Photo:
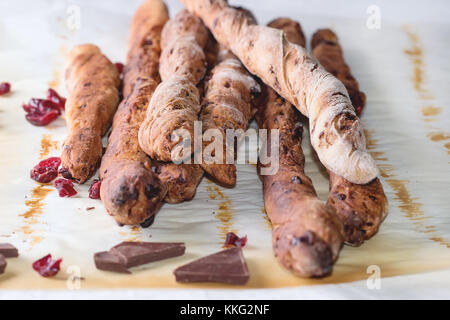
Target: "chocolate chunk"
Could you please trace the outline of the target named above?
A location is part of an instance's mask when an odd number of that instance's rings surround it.
[[[97,269],[101,270],[117,272],[122,273],[130,273],[130,272],[123,263],[123,262],[120,257],[114,255],[110,253],[105,251],[106,252],[99,252],[94,254],[94,258],[95,264]]]
[[[149,227],[153,224],[155,217],[154,215],[144,221],[139,225],[143,228],[147,228]]]
[[[145,242],[123,242],[111,248],[109,252],[114,255],[120,258],[123,264],[127,267],[132,267],[152,262],[183,255],[185,251],[185,247],[184,243],[167,243]]]
[[[19,256],[18,251],[18,249],[11,244],[7,243],[0,243],[0,254],[4,256],[6,258],[18,257]]]
[[[7,264],[7,263],[4,256],[1,253],[0,255],[0,274],[3,274],[5,271]]]
[[[249,276],[248,269],[240,246],[235,248],[229,249],[204,257],[180,267],[175,270],[174,272],[177,282],[216,282],[232,284],[238,284],[242,285],[247,283]]]

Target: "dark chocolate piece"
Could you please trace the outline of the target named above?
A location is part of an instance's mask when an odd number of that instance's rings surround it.
[[[0,255],[0,274],[3,274],[5,271],[7,264],[7,263],[4,256],[1,253]]]
[[[143,228],[147,228],[149,227],[154,223],[155,215],[152,216],[144,221],[139,225]]]
[[[0,254],[4,256],[6,258],[18,257],[18,249],[11,244],[9,243],[0,243]]]
[[[241,285],[246,284],[249,278],[248,269],[240,246],[235,248],[229,249],[204,257],[182,266],[176,269],[174,272],[177,282],[216,282]]]
[[[105,251],[106,252],[99,252],[94,254],[94,258],[95,264],[97,269],[101,270],[117,272],[122,273],[130,273],[130,272],[123,263],[123,261],[118,257],[110,253]]]
[[[123,264],[128,268],[148,263],[178,256],[183,255],[185,251],[185,247],[184,243],[167,243],[145,242],[123,242],[111,248],[109,252],[114,255],[120,258]]]

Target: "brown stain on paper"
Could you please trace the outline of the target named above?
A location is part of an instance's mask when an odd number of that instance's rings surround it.
[[[49,80],[48,85],[50,88],[57,89],[59,86],[61,81],[61,77],[60,73],[58,69],[54,69],[52,73],[52,77],[50,81]]]
[[[61,45],[58,50],[59,58],[60,60],[55,66],[52,73],[52,77],[48,83],[48,86],[56,90],[60,86],[62,77],[61,75],[61,71],[60,71],[63,67],[63,62],[61,61],[65,61],[67,56],[68,56],[68,50],[66,46],[65,45]]]
[[[396,175],[393,166],[387,163],[379,163],[380,174],[394,191],[395,199],[400,203],[399,208],[405,217],[413,223],[415,228],[419,232],[430,235],[428,239],[450,249],[450,241],[445,239],[440,235],[439,235],[436,226],[429,224],[425,224],[425,221],[430,219],[430,217],[425,215],[422,204],[417,197],[413,197],[409,191],[407,185],[411,182],[407,180],[396,179]],[[365,130],[367,149],[371,155],[375,157],[373,150],[377,148],[377,144],[378,140],[373,137],[373,131]],[[384,155],[383,151],[376,154]]]
[[[425,117],[433,117],[438,115],[442,112],[442,108],[438,107],[431,106],[427,106],[422,108],[422,115]],[[429,120],[432,121],[432,119]],[[427,122],[427,119],[426,120]]]
[[[44,184],[40,184],[33,188],[31,192],[31,200],[25,200],[25,204],[29,209],[24,213],[19,215],[27,219],[28,224],[33,224],[37,223],[36,217],[43,213],[43,208],[44,204],[43,201],[46,197],[54,189],[50,189]]]
[[[448,134],[441,132],[432,132],[427,135],[432,141],[437,142],[448,140],[450,139],[450,134]]]
[[[124,229],[126,230],[124,231],[122,230],[118,233],[123,237],[123,241],[134,242],[143,241],[143,235],[140,227],[136,225],[132,226],[126,225],[128,226],[123,226],[119,228]]]
[[[28,208],[25,212],[19,215],[24,218],[25,225],[21,226],[18,231],[25,235],[29,242],[30,246],[34,246],[42,242],[44,238],[40,236],[34,234],[35,231],[32,226],[39,223],[38,217],[43,214],[44,200],[47,196],[47,195],[54,190],[47,187],[48,185],[40,184],[33,188],[31,192],[30,199],[26,200],[25,204]]]
[[[133,242],[142,241],[142,235],[141,230],[139,226],[133,226],[131,227],[130,228],[130,232],[129,230],[130,235],[129,236],[126,240],[127,241]]]
[[[19,215],[24,218],[25,225],[21,226],[17,231],[22,233],[26,237],[31,247],[40,243],[45,239],[41,236],[35,235],[35,230],[32,226],[39,223],[39,216],[43,214],[44,201],[48,194],[54,190],[53,188],[49,188],[50,184],[39,184],[33,188],[29,197],[25,200],[25,204],[28,208],[25,212]],[[41,159],[42,159],[49,155],[51,149],[57,150],[59,147],[59,142],[52,139],[50,134],[43,134],[41,140],[41,145],[39,154]]]
[[[261,212],[263,215],[263,217],[266,223],[266,225],[268,229],[268,230],[272,230],[272,226],[273,227],[271,222],[267,214],[265,207],[261,207]]]
[[[424,87],[424,78],[425,80],[424,72],[423,51],[421,42],[418,35],[412,31],[407,27],[403,28],[409,39],[411,44],[410,48],[404,50],[404,53],[409,56],[413,66],[413,71],[412,80],[414,89],[420,94],[421,99],[428,100],[433,98],[429,92]]]
[[[411,30],[407,27],[403,27],[410,41],[410,47],[403,52],[410,58],[413,68],[413,73],[412,80],[413,86],[418,95],[419,100],[432,100],[433,98],[432,94],[426,87],[425,77],[424,52],[419,35]],[[439,119],[439,116],[442,111],[441,107],[432,106],[427,104],[428,105],[422,107],[421,111],[427,126],[426,126],[429,131],[427,136],[431,141],[436,142],[446,141],[450,139],[450,134],[437,129],[429,124]],[[448,143],[443,146],[447,150],[447,154],[450,154],[450,146]]]
[[[215,213],[214,217],[220,221],[220,225],[217,227],[219,231],[221,238],[225,241],[227,232],[231,232],[238,233],[236,229],[232,229],[234,215],[235,213],[232,200],[226,195],[222,191],[218,186],[209,181],[207,181],[206,189],[208,193],[208,197],[212,200],[218,200],[217,209]]]
[[[49,154],[52,149],[54,150],[58,150],[59,148],[59,142],[55,140],[52,140],[52,138],[51,134],[43,134],[41,141],[40,158],[41,159],[42,159],[49,155]]]

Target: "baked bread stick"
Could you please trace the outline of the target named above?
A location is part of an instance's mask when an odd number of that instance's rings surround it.
[[[266,84],[270,86],[291,103],[296,106],[299,111],[309,118],[311,142],[321,161],[328,169],[342,176],[353,183],[363,184],[372,181],[378,174],[378,170],[373,159],[366,150],[365,138],[361,124],[354,110],[344,85],[337,79],[318,64],[316,60],[309,55],[304,48],[288,41],[281,31],[273,28],[252,24],[251,19],[238,10],[229,6],[225,0],[181,0],[193,14],[200,17],[213,34],[218,42],[228,48],[239,58],[249,71],[257,75]]]
[[[112,119],[119,103],[119,91],[120,79],[116,68],[101,52],[97,46],[89,44],[75,46],[69,54],[66,72],[66,83],[69,94],[66,111],[66,120],[69,133],[64,143],[61,158],[63,170],[65,177],[69,177],[79,183],[83,183],[93,175],[99,166],[103,152],[102,137],[110,127]]]
[[[168,188],[168,191],[164,200],[169,203],[178,203],[190,200],[194,197],[197,187],[201,180],[204,173],[201,166],[197,164],[191,164],[157,163],[155,171],[162,182],[166,184]],[[208,74],[217,62],[218,50],[218,46],[211,34],[209,36],[204,51],[207,63]]]
[[[195,195],[197,187],[203,177],[204,171],[198,164],[188,164],[160,163],[155,165],[155,171],[162,183],[166,185],[167,189],[167,193],[164,199],[165,202],[173,204],[191,200]]]
[[[231,148],[226,146],[228,142],[234,144],[234,141],[227,142],[226,130],[241,130],[243,134],[248,127],[249,122],[253,115],[252,108],[252,95],[260,92],[260,88],[258,84],[243,66],[237,58],[226,48],[222,48],[219,53],[218,65],[212,69],[205,87],[205,94],[200,115],[203,127],[203,133],[210,129],[215,129],[221,132],[223,139],[222,159],[218,159],[221,163],[206,163],[203,158],[200,165],[210,176],[221,184],[228,186],[234,186],[236,182],[236,166],[232,163],[227,163],[227,159],[234,160],[235,152],[230,153]],[[212,142],[208,141],[204,141],[203,146],[203,151]]]
[[[160,179],[168,188],[167,193],[165,198],[165,202],[173,204],[191,200],[195,195],[197,187],[201,180],[204,174],[204,172],[200,165],[194,163],[188,164],[186,163],[176,164],[169,162],[157,162],[155,166],[155,171]],[[209,33],[207,43],[204,50],[208,72],[217,63],[217,53],[218,47],[216,42],[213,37]],[[201,91],[202,87],[200,84],[199,88]]]
[[[206,59],[204,50],[208,37],[208,32],[200,19],[190,14],[187,10],[183,10],[167,23],[163,30],[162,37],[162,51],[160,61],[160,74],[163,81],[158,87],[150,102],[145,119],[139,130],[139,142],[142,149],[153,159],[166,162],[184,160],[184,158],[177,158],[179,154],[172,155],[172,150],[180,143],[179,139],[173,139],[173,135],[182,130],[189,134],[193,147],[194,127],[194,121],[197,121],[200,110],[200,94],[196,86],[204,76],[206,71]]]
[[[226,129],[229,129],[245,131],[251,118],[256,111],[253,105],[254,94],[259,94],[261,90],[259,85],[252,77],[239,60],[226,48],[216,44],[216,60],[214,64],[209,63],[209,71],[204,81],[204,97],[202,101],[202,109],[199,116],[203,126],[203,133],[209,129],[218,129],[222,135],[223,139],[222,143],[223,147],[221,163],[206,163],[203,159],[199,159],[203,169],[208,173],[210,177],[223,186],[231,187],[235,185],[236,181],[236,169],[235,164],[226,164],[226,158],[234,161],[237,150],[227,149]],[[247,15],[252,22],[256,24],[256,19],[250,11],[242,7],[236,7],[237,10]],[[210,141],[204,141],[201,151],[204,151]],[[235,143],[233,140],[227,143]],[[219,155],[214,154],[215,158]],[[209,50],[205,50],[207,54]]]
[[[321,277],[329,274],[342,246],[343,240],[343,232],[341,223],[331,208],[318,199],[311,180],[304,172],[304,155],[301,147],[302,133],[303,128],[299,116],[290,103],[281,97],[271,88],[265,86],[265,98],[259,107],[256,117],[260,129],[268,129],[268,147],[270,144],[271,130],[279,130],[279,169],[274,175],[260,175],[263,183],[263,192],[265,208],[273,227],[272,234],[273,250],[277,259],[282,265],[295,274],[302,277]],[[285,17],[272,22],[268,25],[288,30],[296,30],[293,34],[287,33],[288,40],[295,41],[300,45],[304,45],[304,38],[299,24]],[[258,163],[259,169],[265,165]]]
[[[160,80],[158,74],[160,50],[160,39],[161,31],[168,18],[167,8],[161,0],[147,0],[138,9],[133,19],[132,24],[127,62],[124,71],[124,93],[126,97],[121,103],[114,118],[112,130],[100,170],[100,177],[102,181],[100,192],[102,200],[108,213],[120,224],[127,224],[131,225],[144,223],[152,218],[163,202],[167,189],[152,170],[150,158],[140,149],[138,141],[138,130],[145,116],[147,106]]]
[[[328,198],[328,204],[333,207],[340,218],[344,226],[345,236],[345,240],[348,245],[359,246],[366,240],[372,237],[378,230],[381,223],[387,215],[388,207],[388,203],[380,180],[377,178],[366,184],[355,184],[328,170],[330,181],[330,192]],[[327,71],[331,73],[344,83],[346,87],[357,113],[360,114],[364,107],[366,99],[364,93],[360,92],[358,83],[351,73],[349,66],[345,62],[342,49],[334,32],[328,29],[321,29],[314,34],[311,42],[312,52],[315,57]]]

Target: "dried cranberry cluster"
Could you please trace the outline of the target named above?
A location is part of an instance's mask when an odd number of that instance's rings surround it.
[[[61,163],[61,159],[58,157],[51,157],[41,161],[32,169],[30,173],[30,177],[34,180],[41,183],[48,183],[57,178],[58,174],[58,169]],[[58,191],[61,197],[70,197],[78,194],[74,188],[72,181],[66,179],[60,178],[55,181],[55,186]]]
[[[27,121],[36,126],[44,126],[50,123],[56,119],[62,112],[65,108],[66,99],[62,97],[53,89],[49,88],[47,94],[47,98],[45,99],[31,98],[30,101],[22,106],[26,113],[26,117]]]

